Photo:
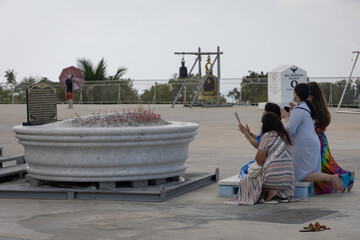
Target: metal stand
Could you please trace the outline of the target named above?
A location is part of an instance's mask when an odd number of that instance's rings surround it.
[[[181,93],[189,80],[189,77],[193,70],[196,64],[198,63],[199,69],[199,83],[198,90],[196,95],[189,106],[191,109],[200,94],[202,88],[206,81],[209,75],[212,70],[215,63],[217,62],[217,80],[218,78],[217,87],[217,105],[213,105],[216,106],[220,106],[220,55],[224,52],[220,52],[220,48],[218,45],[217,50],[217,52],[201,52],[200,46],[198,49],[198,52],[175,52],[175,54],[180,55],[197,55],[197,57],[189,73],[188,72],[188,76],[183,83],[176,97],[173,102],[172,106],[173,108],[179,98]],[[200,85],[201,79],[201,55],[216,55],[216,57],[213,62],[209,71],[206,75],[204,80]]]
[[[353,113],[360,113],[360,112],[348,111],[339,111],[339,109],[343,100],[345,94],[349,83],[351,81],[351,77],[357,61],[360,53],[360,51],[354,51],[352,52],[357,54],[355,60],[349,77],[347,81],[343,92],[339,102],[338,106],[336,110],[336,112],[340,112]]]
[[[25,160],[23,155],[9,156],[2,156],[2,148],[0,148],[0,183],[9,179],[22,178],[25,173],[27,164],[26,166]]]

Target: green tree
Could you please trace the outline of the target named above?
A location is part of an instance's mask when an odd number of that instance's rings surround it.
[[[104,58],[102,58],[96,67],[94,67],[91,61],[85,58],[83,58],[77,60],[77,64],[80,70],[81,69],[82,70],[84,77],[84,78],[86,81],[105,80],[106,78],[106,64],[104,60]]]
[[[241,86],[241,92],[238,88],[234,88],[231,92],[230,90],[226,96],[234,98],[236,101],[243,102],[249,101],[251,103],[266,102],[267,100],[267,73],[265,74],[261,71],[262,72],[258,73],[254,71],[248,71],[249,73],[248,75],[243,77],[242,79]]]
[[[144,90],[143,94],[141,94],[140,98],[142,102],[149,103],[155,102],[158,103],[172,103],[180,90],[183,83],[186,80],[177,78],[177,74],[174,74],[168,81],[168,83],[162,84],[157,83],[149,88],[151,89]],[[191,102],[195,96],[197,92],[198,82],[198,75],[191,74],[189,77],[189,81],[187,82],[186,86],[180,94],[178,102],[183,102],[186,93],[186,101]]]
[[[360,104],[360,80],[359,78],[355,80],[354,83],[355,87],[354,85],[355,89],[355,97],[354,95],[355,101],[355,105],[356,103],[358,107]]]
[[[36,83],[36,79],[34,77],[30,76],[28,77],[24,77],[22,81],[20,83],[16,84],[14,89],[15,95],[15,102],[18,103],[26,103],[26,89],[28,88],[32,85]]]
[[[148,89],[144,90],[142,94],[140,96],[140,100],[144,103],[152,103],[154,96],[155,89],[154,85],[149,88],[151,89]]]
[[[120,89],[120,101],[123,103],[137,103],[140,99],[138,94],[138,90],[133,87],[133,81],[130,79],[119,79]]]
[[[15,73],[14,69],[9,69],[5,71],[5,75],[4,76],[7,80],[7,84],[11,84],[15,85],[16,83],[16,74],[18,73]]]
[[[241,95],[242,101],[248,101],[251,103],[266,102],[267,100],[267,72],[265,75],[261,70],[260,74],[253,71],[248,71],[249,73],[250,74],[242,78],[241,87]]]
[[[27,88],[36,83],[36,79],[34,77],[30,76],[28,77],[24,77],[22,81],[18,84],[15,87],[15,91],[19,93],[25,93]]]
[[[234,88],[233,90],[228,92],[227,97],[229,97],[235,100],[235,102],[240,103],[240,98],[241,94],[239,90],[237,89],[239,88]]]
[[[178,101],[182,102],[183,100],[184,102],[184,97],[186,97],[185,101],[187,102],[191,102],[196,95],[198,88],[198,74],[189,74],[189,79],[184,88],[180,94]],[[177,78],[177,74],[174,74],[172,78],[167,82],[170,86],[171,95],[171,99],[168,100],[171,102],[173,102],[181,88],[182,85],[185,80],[186,79],[181,79]]]
[[[333,93],[333,99],[334,103],[338,104],[339,103],[343,92],[346,84],[346,79],[342,79],[344,80],[336,81],[334,85],[333,83],[332,89]],[[343,106],[345,104],[348,104],[349,95],[349,91],[346,91],[342,102]],[[351,85],[351,82],[350,83]]]
[[[94,67],[91,61],[85,58],[76,60],[78,67],[82,70],[86,83],[83,89],[83,102],[98,103],[116,103],[120,101],[128,103],[137,102],[139,98],[137,90],[133,86],[133,81],[130,79],[124,79],[120,78],[127,72],[127,67],[119,67],[114,75],[108,76],[107,73],[107,65],[103,57],[98,64]],[[97,81],[103,81],[100,83]]]
[[[58,99],[60,99],[59,97],[58,90],[61,89],[57,83],[51,81],[46,77],[40,77],[35,78],[35,77],[30,76],[28,77],[24,77],[23,80],[15,85],[13,95],[14,93],[14,103],[26,103],[26,90],[32,85],[41,80],[47,84],[51,85],[56,88]],[[0,103],[11,103],[12,101],[12,93],[10,89],[5,89],[1,88],[0,91]],[[63,98],[64,98],[64,93],[62,94]]]
[[[125,67],[119,67],[116,72],[115,75],[111,76],[108,77],[109,80],[120,80],[121,77],[127,72],[127,68]]]
[[[143,102],[148,103],[170,103],[172,98],[171,89],[169,84],[159,84],[155,83],[149,90],[145,90],[143,94],[142,94],[140,98]]]
[[[318,84],[322,91],[327,102],[332,104],[334,103],[333,100],[334,101],[332,96],[331,93],[333,90],[333,85],[335,84],[328,82],[319,82]],[[332,103],[331,102],[332,100]]]
[[[0,104],[11,103],[12,99],[11,98],[11,91],[10,89],[6,89],[1,86],[0,87]]]
[[[103,57],[98,64],[97,64],[95,68],[92,63],[89,59],[83,58],[77,60],[77,64],[80,70],[81,69],[82,70],[84,77],[86,81],[109,80],[118,80],[126,73],[127,69],[126,67],[119,67],[114,75],[112,76],[107,77],[107,65]]]

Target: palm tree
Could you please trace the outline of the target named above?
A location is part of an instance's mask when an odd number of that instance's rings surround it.
[[[127,72],[127,68],[125,67],[119,67],[117,70],[115,75],[113,76],[109,76],[109,78],[107,79],[112,80],[120,80],[121,77]]]
[[[5,71],[5,75],[4,76],[7,80],[7,84],[11,84],[15,85],[16,83],[16,74],[18,74],[14,72],[14,69],[9,69]]]
[[[120,78],[126,73],[127,69],[126,67],[119,67],[116,72],[114,76],[107,76],[107,70],[106,72],[107,65],[103,57],[95,68],[91,61],[85,58],[77,59],[77,66],[82,70],[85,80],[90,84],[91,81],[110,80],[120,80],[119,83],[119,87],[114,86],[115,83],[107,82],[100,84],[99,83],[88,85],[85,91],[85,100],[93,102],[98,102],[115,101],[119,100],[119,95],[123,100],[125,96],[130,99],[138,99],[137,91],[133,88],[131,80],[121,80]]]
[[[96,67],[97,68],[94,68],[92,62],[89,60],[85,58],[81,58],[83,59],[78,59],[77,62],[78,67],[82,70],[84,77],[84,78],[86,81],[105,80],[106,78],[106,68],[107,66],[104,60],[104,58],[102,58]]]
[[[107,70],[106,72],[107,65],[103,57],[95,68],[94,69],[92,62],[86,58],[82,58],[77,60],[78,66],[82,71],[84,75],[84,79],[87,81],[104,80],[119,80],[121,76],[122,76],[126,73],[127,69],[126,67],[119,67],[116,72],[115,75],[111,76],[107,76]]]

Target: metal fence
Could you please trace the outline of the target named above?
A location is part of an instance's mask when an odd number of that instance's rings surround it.
[[[183,81],[169,82],[169,79],[146,79],[144,80],[123,80],[117,81],[113,80],[95,81],[86,81],[81,88],[73,93],[74,102],[80,104],[137,104],[141,103],[146,104],[169,104],[173,102]],[[230,103],[241,105],[255,105],[259,102],[263,102],[267,101],[267,78],[246,79],[240,78],[222,78],[220,86],[223,101]],[[337,106],[341,97],[346,83],[347,77],[310,77],[308,81],[313,81],[318,82],[328,102],[329,106]],[[28,83],[21,83],[14,85],[9,85],[4,83],[0,83],[0,104],[22,104],[26,103],[26,89],[32,84]],[[351,83],[348,87],[342,103],[342,107],[359,107],[360,77],[353,77]],[[189,80],[177,104],[188,104],[193,100],[199,83],[197,79]],[[65,94],[65,90],[61,88],[59,82],[48,82],[56,89],[57,99],[58,103],[66,103]],[[229,92],[235,90],[239,93],[228,96]]]

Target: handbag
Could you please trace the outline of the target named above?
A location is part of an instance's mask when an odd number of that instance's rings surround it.
[[[243,166],[240,170],[240,172],[238,176],[238,178],[242,178],[246,176],[248,173],[248,169],[250,165],[254,162],[256,161],[254,160],[251,161]]]
[[[269,165],[270,161],[278,155],[285,144],[282,142],[278,148],[275,151],[269,158],[265,160],[264,166],[259,165],[256,160],[251,164],[249,165],[248,172],[249,177],[254,178],[255,178],[258,176],[259,176],[263,169],[263,167],[265,168]]]
[[[254,178],[256,178],[262,171],[262,166],[260,165],[255,161],[253,163],[249,165],[248,172],[249,177]]]

